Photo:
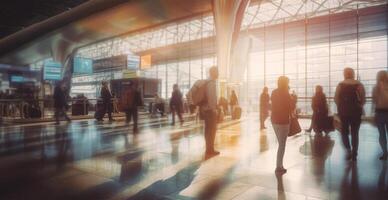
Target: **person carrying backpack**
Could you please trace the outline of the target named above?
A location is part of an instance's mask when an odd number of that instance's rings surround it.
[[[193,106],[200,106],[200,115],[204,122],[206,149],[205,157],[208,158],[221,154],[214,149],[214,145],[217,128],[217,91],[216,89],[217,85],[216,81],[218,78],[218,69],[215,65],[209,69],[209,73],[210,77],[206,80],[200,80],[196,82],[190,90],[188,94],[186,95],[189,103]]]
[[[363,85],[357,80],[355,80],[355,71],[351,68],[345,68],[343,73],[344,77],[344,80],[338,84],[335,94],[335,102],[337,106],[338,114],[341,121],[341,130],[342,140],[347,152],[346,160],[351,160],[355,161],[357,160],[359,137],[358,135],[361,122],[361,117],[363,113],[363,107],[365,103],[365,90]],[[349,132],[352,139],[351,146],[349,139]]]
[[[126,124],[129,124],[133,117],[133,133],[138,133],[138,106],[139,106],[143,105],[143,101],[140,92],[138,91],[135,83],[131,82],[128,89],[124,92],[121,98],[121,104],[124,110],[125,110],[126,118]]]
[[[379,141],[381,148],[383,152],[382,156],[378,159],[382,160],[386,160],[388,156],[387,143],[386,135],[388,132],[388,72],[383,70],[384,71],[379,71],[377,75],[377,81],[372,94],[373,105],[375,109],[375,122],[379,132]]]

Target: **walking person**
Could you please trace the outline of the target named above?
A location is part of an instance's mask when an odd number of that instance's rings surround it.
[[[172,114],[172,125],[175,125],[175,115],[177,114],[179,118],[181,126],[184,122],[182,115],[183,103],[182,98],[182,94],[177,84],[174,84],[173,86],[173,90],[172,95],[170,101],[170,107]]]
[[[230,98],[230,105],[232,114],[234,112],[235,112],[234,110],[235,106],[239,105],[238,104],[238,98],[234,90],[232,90]]]
[[[278,87],[272,92],[271,97],[272,106],[271,121],[279,144],[278,145],[276,166],[275,173],[286,173],[287,171],[283,165],[283,159],[285,151],[286,142],[288,135],[290,131],[290,119],[291,115],[295,108],[295,102],[289,93],[289,79],[285,76],[280,76],[278,79]]]
[[[387,148],[387,144],[388,122],[388,72],[386,71],[380,71],[377,75],[377,82],[374,88],[373,89],[372,97],[373,103],[375,110],[375,122],[377,126],[379,133],[379,142],[383,153],[382,156],[378,159],[383,160],[387,160],[388,154]]]
[[[129,124],[132,120],[133,118],[133,131],[134,133],[138,133],[138,106],[144,105],[143,104],[143,103],[141,95],[136,86],[133,82],[131,82],[129,87],[124,93],[121,99],[122,104],[126,114],[126,123]]]
[[[266,129],[265,125],[265,121],[268,117],[269,116],[270,104],[270,97],[268,91],[268,87],[264,87],[260,96],[260,129]]]
[[[359,81],[355,80],[355,71],[351,68],[345,68],[343,73],[344,77],[344,80],[338,84],[335,94],[335,102],[337,106],[338,113],[341,123],[341,128],[342,140],[347,152],[346,160],[350,160],[356,161],[358,153],[359,135],[359,130],[361,122],[361,117],[363,113],[363,106],[365,103],[365,90],[363,85]],[[349,139],[349,133],[351,136],[351,146]]]
[[[218,69],[215,65],[209,69],[209,78],[206,84],[205,99],[204,103],[200,107],[201,116],[204,120],[205,137],[206,147],[206,157],[210,157],[215,156],[221,154],[214,149],[215,138],[217,129],[217,118],[218,120],[217,113],[217,84],[216,82],[218,78]]]
[[[114,121],[112,117],[112,94],[109,88],[108,83],[109,82],[104,81],[102,82],[101,95],[103,105],[103,109],[101,115],[97,120],[99,121],[103,121],[103,119],[106,113],[108,114],[109,121]]]
[[[321,134],[322,132],[327,130],[328,112],[328,107],[327,103],[326,96],[323,91],[323,87],[319,85],[317,85],[315,89],[315,93],[312,99],[312,103],[311,105],[313,112],[311,125],[311,129],[313,129],[315,133]]]
[[[66,111],[68,108],[69,107],[66,100],[65,89],[65,87],[62,81],[61,81],[59,82],[58,82],[54,89],[53,100],[54,98],[54,107],[55,111],[54,115],[56,122],[56,123],[54,124],[59,125],[60,117],[62,116],[69,122],[71,121],[69,117],[67,116]]]

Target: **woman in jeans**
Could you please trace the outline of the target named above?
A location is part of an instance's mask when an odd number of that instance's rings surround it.
[[[289,92],[289,79],[285,76],[280,76],[278,79],[278,88],[273,91],[271,95],[272,109],[271,121],[279,144],[277,154],[276,170],[274,171],[277,173],[286,173],[287,171],[283,165],[283,160],[285,149],[286,142],[287,138],[290,128],[290,116],[295,107],[294,102]]]
[[[388,156],[387,145],[387,139],[386,137],[388,129],[388,72],[386,71],[380,71],[377,75],[377,82],[373,90],[373,94],[372,95],[373,99],[373,103],[375,107],[375,120],[379,133],[379,142],[383,152],[382,157],[381,155],[380,160],[386,160]]]

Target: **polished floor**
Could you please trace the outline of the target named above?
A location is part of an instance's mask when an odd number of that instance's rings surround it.
[[[65,123],[59,126],[49,123],[0,127],[0,199],[122,199],[137,200],[160,199],[232,199],[236,200],[263,199],[350,199],[388,199],[388,186],[387,163],[378,160],[379,153],[378,134],[374,127],[365,123],[361,126],[359,157],[357,163],[344,161],[344,153],[338,132],[334,132],[327,136],[303,133],[294,137],[288,138],[284,163],[289,172],[281,176],[275,176],[274,171],[277,142],[273,131],[268,122],[268,129],[260,131],[258,125],[258,116],[252,114],[244,117],[239,121],[226,121],[219,125],[216,141],[216,148],[221,151],[221,155],[208,159],[203,158],[204,146],[201,123],[190,121],[183,126],[171,126],[167,119],[142,119],[139,135],[133,135],[130,128],[121,121],[98,123],[92,120],[76,121],[69,124]],[[307,120],[300,120],[304,128],[311,123]]]

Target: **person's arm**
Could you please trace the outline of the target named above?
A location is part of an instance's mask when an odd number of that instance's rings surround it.
[[[361,82],[359,87],[360,93],[360,100],[362,105],[365,105],[366,101],[365,89],[362,83]]]
[[[334,100],[337,106],[338,106],[340,100],[339,97],[341,86],[339,85],[341,84],[337,85],[335,93]]]

